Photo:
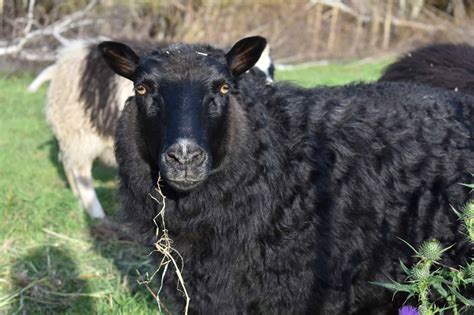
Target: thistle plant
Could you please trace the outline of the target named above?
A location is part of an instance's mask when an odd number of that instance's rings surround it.
[[[461,213],[453,209],[461,220],[462,220],[466,228],[468,237],[471,243],[474,244],[474,199],[471,199],[465,206],[462,212]],[[474,184],[463,184],[467,187],[471,188],[471,193],[474,192]]]
[[[400,310],[400,314],[417,314],[424,315],[443,314],[447,312],[450,314],[462,314],[469,310],[474,312],[474,299],[466,297],[462,293],[465,289],[474,287],[474,257],[469,257],[465,265],[454,268],[444,265],[440,262],[442,255],[453,246],[443,248],[439,241],[433,239],[425,242],[420,246],[418,250],[413,247],[404,241],[414,252],[418,261],[410,268],[405,265],[400,261],[401,268],[406,275],[405,283],[400,283],[393,281],[390,283],[383,283],[377,282],[376,284],[394,291],[408,293],[407,299],[414,298],[418,300],[417,313],[414,312],[412,307],[403,306]],[[461,211],[453,209],[460,219],[465,228],[467,237],[470,243],[474,246],[474,199],[471,199]],[[474,190],[474,184],[468,184],[467,186]]]
[[[468,234],[470,240],[474,245],[474,202],[472,199],[466,206],[464,210],[463,216],[463,220],[465,224]]]

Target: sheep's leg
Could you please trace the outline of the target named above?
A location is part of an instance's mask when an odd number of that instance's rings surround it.
[[[67,160],[64,159],[64,155],[62,150],[61,149],[58,153],[58,160],[62,163],[63,167],[67,180],[68,184],[72,191],[74,195],[78,197],[79,195],[77,187],[77,184],[75,180],[74,172],[74,168],[69,165],[71,163],[67,163]]]
[[[73,170],[69,169],[65,167],[64,169],[69,186],[75,196],[79,197],[79,194]]]
[[[92,165],[90,164],[77,169],[74,173],[75,182],[76,182],[79,195],[81,201],[88,214],[93,218],[102,218],[106,216],[99,201],[93,186],[92,175]]]

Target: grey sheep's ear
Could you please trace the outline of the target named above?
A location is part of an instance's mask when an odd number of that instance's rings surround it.
[[[98,48],[108,66],[116,73],[128,79],[133,81],[133,78],[136,66],[138,66],[139,58],[131,48],[124,44],[117,42],[109,41],[99,43]]]
[[[258,36],[254,36],[241,39],[234,45],[226,55],[226,61],[231,71],[232,75],[236,77],[245,72],[251,68],[255,65],[259,59],[266,46],[267,42],[265,38]]]

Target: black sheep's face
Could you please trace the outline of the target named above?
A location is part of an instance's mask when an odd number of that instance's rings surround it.
[[[164,49],[160,49],[139,57],[126,45],[115,42],[102,42],[99,47],[108,65],[117,73],[133,81],[135,88],[135,99],[140,115],[142,134],[152,157],[159,168],[161,175],[171,187],[178,191],[189,191],[198,186],[218,167],[226,155],[231,121],[231,104],[236,104],[237,90],[237,77],[252,67],[258,60],[266,45],[265,38],[256,36],[243,39],[236,43],[227,54],[222,51],[208,46],[177,44]]]

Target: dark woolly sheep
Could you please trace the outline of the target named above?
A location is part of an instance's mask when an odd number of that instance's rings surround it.
[[[162,206],[150,197],[160,198],[156,190],[159,176],[163,179],[159,186],[166,197],[165,222],[173,246],[184,258],[183,275],[190,298],[190,314],[380,314],[393,312],[404,301],[392,302],[392,293],[370,283],[374,281],[403,280],[399,268],[399,257],[406,263],[413,263],[413,252],[400,238],[415,246],[430,238],[438,238],[444,246],[454,244],[443,263],[453,266],[463,263],[472,250],[451,207],[460,207],[469,199],[469,189],[459,184],[471,180],[469,172],[474,172],[473,100],[458,94],[410,84],[384,83],[351,85],[346,87],[307,89],[284,84],[254,86],[241,79],[241,75],[254,64],[265,46],[265,38],[251,37],[237,42],[227,54],[197,45],[177,45],[138,56],[126,45],[106,41],[99,46],[107,62],[115,72],[133,81],[136,93],[126,106],[117,126],[116,155],[119,166],[121,209],[125,222],[134,225],[149,246],[156,241],[154,220]],[[185,300],[177,289],[177,278],[167,273],[162,294],[175,310],[182,310]]]
[[[436,44],[421,48],[410,52],[388,67],[380,79],[380,81],[396,81],[417,82],[432,86],[453,90],[472,95],[474,95],[474,47],[466,44]]]
[[[44,82],[51,81],[47,96],[46,115],[49,123],[59,144],[61,161],[69,184],[74,193],[79,197],[83,206],[92,218],[103,218],[105,214],[94,190],[92,176],[92,163],[98,158],[108,166],[116,166],[116,161],[113,152],[114,135],[117,121],[126,100],[133,92],[133,85],[130,81],[115,75],[104,62],[102,57],[97,49],[97,42],[77,42],[61,50],[55,64],[45,69],[34,81],[29,87],[29,91],[34,92]],[[270,55],[269,46],[266,52],[246,77],[255,84],[264,84],[273,80],[273,64]],[[166,43],[153,43],[141,41],[126,41],[134,50],[142,53],[150,47],[165,47]]]

